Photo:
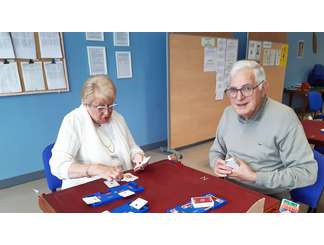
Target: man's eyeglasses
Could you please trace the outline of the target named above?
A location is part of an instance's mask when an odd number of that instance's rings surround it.
[[[265,81],[263,80],[255,86],[253,86],[249,84],[242,86],[242,88],[238,89],[234,87],[231,87],[225,90],[225,92],[228,96],[232,98],[236,98],[236,97],[239,91],[244,97],[247,97],[252,96],[254,89],[255,89],[259,86]]]
[[[90,105],[98,111],[98,112],[102,113],[106,111],[107,110],[109,112],[113,111],[114,107],[118,105],[115,103],[116,104],[106,105],[100,105],[96,106]]]

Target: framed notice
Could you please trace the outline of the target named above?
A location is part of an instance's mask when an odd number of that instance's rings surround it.
[[[132,70],[131,53],[128,51],[117,51],[115,52],[116,62],[117,74],[117,78],[132,78]]]

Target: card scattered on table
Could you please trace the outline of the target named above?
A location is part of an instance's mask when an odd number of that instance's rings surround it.
[[[214,206],[214,202],[212,198],[209,196],[203,196],[199,197],[193,197],[191,198],[191,202],[194,208],[201,208],[208,207],[212,207]]]
[[[126,197],[130,196],[136,193],[130,190],[126,190],[121,192],[120,192],[117,194],[125,198]]]
[[[103,182],[108,186],[106,187],[110,188],[115,187],[121,185],[115,180],[107,180]]]
[[[130,182],[135,180],[139,178],[138,177],[130,173],[125,173],[123,176],[122,180],[120,181],[123,181]]]
[[[282,200],[279,210],[280,213],[298,213],[299,211],[299,206],[300,206],[299,204],[292,201],[286,199],[282,199]]]
[[[137,198],[137,199],[130,203],[129,206],[133,207],[134,208],[139,210],[140,209],[148,203],[148,201],[145,201],[147,200],[141,198]]]
[[[81,199],[88,205],[102,201],[98,198],[99,197],[93,196],[89,197],[85,197]]]

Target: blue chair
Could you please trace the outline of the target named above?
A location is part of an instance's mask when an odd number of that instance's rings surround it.
[[[314,157],[318,164],[318,172],[317,179],[316,183],[310,186],[295,189],[290,192],[293,201],[300,202],[308,205],[309,207],[307,212],[311,213],[315,213],[320,199],[324,188],[324,155],[323,155],[315,150],[314,151]]]
[[[47,181],[48,187],[52,192],[54,192],[59,188],[62,186],[62,180],[57,178],[56,176],[52,175],[49,163],[49,161],[52,155],[52,153],[51,151],[54,145],[55,144],[50,144],[44,149],[42,154],[43,158],[44,170]]]
[[[324,114],[322,113],[323,107],[323,99],[321,93],[317,91],[309,91],[308,94],[308,104],[309,110],[312,114],[313,119],[324,119]]]

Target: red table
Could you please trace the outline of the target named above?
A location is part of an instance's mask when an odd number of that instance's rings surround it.
[[[220,208],[215,209],[209,212],[246,212],[252,204],[261,198],[265,196],[265,212],[277,212],[280,204],[279,200],[240,186],[225,179],[218,178],[214,176],[187,167],[180,163],[176,163],[167,160],[163,160],[150,165],[143,171],[135,173],[139,178],[136,182],[145,188],[143,192],[127,198],[127,200],[133,200],[139,197],[148,200],[149,212],[163,213],[168,209],[172,208],[179,204],[183,204],[191,199],[189,197],[198,196],[210,192],[218,195],[228,200],[227,204]],[[108,189],[101,179],[81,185],[48,194],[43,194],[39,196],[39,206],[45,212],[77,212],[81,213],[90,212],[101,212],[112,209],[123,204],[126,200],[120,200],[95,208],[86,205],[81,199],[83,196],[97,192],[104,192]]]
[[[317,146],[324,146],[324,133],[321,133],[320,129],[324,129],[324,121],[307,120],[303,120],[302,123],[305,133],[306,136],[309,142],[309,143],[313,144]]]

